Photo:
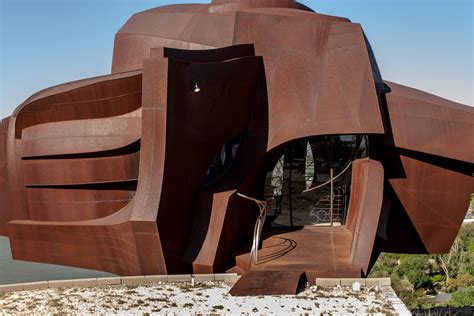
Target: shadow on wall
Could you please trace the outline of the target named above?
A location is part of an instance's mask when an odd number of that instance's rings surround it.
[[[12,259],[11,251],[8,238],[6,237],[0,236],[0,284],[8,284],[40,281],[53,280],[76,279],[81,278],[87,278],[108,277],[115,276],[114,274],[92,270],[69,267],[57,265],[27,262]]]

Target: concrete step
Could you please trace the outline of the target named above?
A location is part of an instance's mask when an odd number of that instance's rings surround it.
[[[362,278],[362,271],[360,267],[350,266],[340,267],[337,271],[319,270],[309,270],[305,271],[306,278],[308,282],[312,285],[316,285],[316,278],[322,278],[320,277],[327,278]]]

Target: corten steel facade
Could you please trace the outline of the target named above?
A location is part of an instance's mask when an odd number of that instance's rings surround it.
[[[449,252],[468,208],[470,195],[474,190],[474,109],[405,86],[382,81],[373,53],[360,25],[343,18],[319,14],[290,0],[216,0],[209,4],[175,5],[161,7],[134,14],[115,36],[112,74],[59,85],[35,93],[0,124],[0,234],[9,236],[14,259],[60,264],[106,271],[123,275],[197,273],[252,270],[254,280],[258,270],[280,273],[323,277],[366,276],[380,252],[425,253]],[[294,228],[278,235],[293,246],[272,257],[270,251],[277,246],[272,228],[264,227],[262,252],[269,259],[250,268],[248,254],[258,210],[255,203],[240,197],[237,192],[262,200],[265,174],[281,155],[282,148],[295,141],[325,135],[368,135],[368,158],[354,160],[352,170],[351,191],[346,220],[341,227]],[[225,144],[238,137],[238,152],[232,164],[212,182],[202,185],[210,166]]]

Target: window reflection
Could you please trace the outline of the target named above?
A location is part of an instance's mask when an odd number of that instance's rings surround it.
[[[206,174],[203,185],[205,186],[210,184],[216,181],[225,174],[232,165],[237,155],[243,136],[244,135],[240,134],[231,139],[225,144],[222,147],[218,155],[214,157],[214,158],[209,167]]]

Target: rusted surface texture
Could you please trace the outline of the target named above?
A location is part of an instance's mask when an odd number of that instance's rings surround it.
[[[469,196],[474,190],[474,111],[471,107],[455,103],[418,90],[388,82],[390,90],[385,96],[388,116],[387,120],[390,130],[385,139],[374,144],[374,153],[386,167],[387,172],[383,206],[374,253],[381,251],[419,253],[441,253],[448,252],[458,232],[469,205]]]
[[[206,4],[174,5],[157,8],[135,14],[116,34],[112,67],[112,74],[59,85],[36,93],[19,106],[11,116],[0,124],[0,233],[10,237],[14,258],[96,269],[126,275],[223,272],[227,270],[252,273],[238,281],[239,293],[291,293],[303,272],[311,281],[318,277],[359,277],[367,274],[381,251],[424,253],[447,252],[452,244],[467,209],[469,196],[474,190],[474,112],[471,108],[410,88],[382,81],[373,53],[360,25],[343,18],[322,15],[290,0],[221,0]],[[340,227],[303,227],[297,229],[265,227],[257,264],[250,268],[249,246],[258,212],[255,203],[239,197],[238,193],[259,199],[263,197],[266,173],[271,170],[287,144],[317,136],[367,134],[369,159],[354,161],[348,221]],[[288,276],[288,282],[255,288],[258,281],[269,274],[264,271],[275,271]]]
[[[185,268],[181,266],[184,251],[189,239],[196,199],[207,170],[213,159],[219,154],[223,144],[233,137],[245,131],[248,126],[253,107],[262,107],[256,101],[257,82],[262,66],[261,57],[244,57],[221,63],[207,63],[193,64],[169,60],[168,97],[168,106],[166,126],[166,145],[157,223],[168,268],[177,272]],[[183,153],[183,144],[186,144],[186,151],[193,153],[192,164],[189,163],[189,157]],[[192,80],[198,83],[201,90],[199,93],[193,93]],[[180,217],[180,225],[169,225]],[[182,182],[176,179],[188,179]],[[215,91],[221,91],[217,96]],[[206,147],[206,151],[199,150]],[[217,122],[216,117],[220,118]]]
[[[49,88],[29,98],[14,114],[9,134],[8,154],[8,164],[10,175],[15,174],[15,181],[10,181],[14,190],[12,197],[16,202],[12,208],[14,214],[8,228],[14,258],[76,266],[108,271],[121,274],[138,274],[141,267],[133,262],[137,260],[137,244],[130,242],[134,232],[131,224],[124,221],[131,200],[135,194],[139,164],[141,129],[141,71],[123,74],[93,78]],[[106,225],[93,220],[112,216]]]
[[[406,177],[390,179],[389,181],[428,253],[444,253],[449,251],[461,225],[469,205],[469,196],[474,190],[474,180],[472,176],[438,167],[409,157],[401,156],[401,161]]]
[[[357,133],[384,133],[367,51],[360,26],[355,24],[322,20],[315,16],[298,18],[262,13],[245,13],[237,12],[234,43],[242,43],[251,42],[255,43],[256,54],[264,56],[268,86],[269,118],[269,149],[293,139],[314,135]],[[309,37],[293,36],[295,34],[305,34]],[[318,39],[313,41],[307,38]]]
[[[182,258],[188,242],[194,207],[189,199],[183,199],[182,195],[196,195],[201,187],[203,178],[211,160],[218,154],[222,145],[229,139],[247,129],[253,107],[262,108],[255,99],[260,74],[263,70],[261,58],[255,57],[234,58],[240,53],[247,55],[253,52],[253,47],[237,47],[235,53],[228,49],[220,55],[210,52],[208,57],[189,54],[189,59],[200,60],[195,64],[162,57],[152,58],[146,62],[143,75],[147,80],[143,90],[142,116],[131,114],[120,117],[77,121],[71,121],[71,126],[94,126],[93,122],[97,121],[98,138],[110,131],[106,123],[117,124],[117,120],[135,120],[143,117],[141,135],[139,151],[128,153],[121,149],[74,154],[60,147],[61,155],[34,156],[17,162],[23,171],[23,179],[30,220],[14,221],[10,223],[11,236],[25,236],[25,249],[16,249],[18,243],[12,242],[15,257],[105,270],[117,273],[176,273],[186,269]],[[79,259],[73,263],[66,255],[69,251],[86,252],[98,248],[97,242],[76,243],[83,234],[83,227],[95,226],[88,234],[95,235],[95,240],[104,240],[106,234],[110,236],[102,247],[112,247],[122,239],[115,231],[126,232],[134,236],[131,248],[124,253],[111,251],[108,259],[92,254],[88,262]],[[69,232],[73,235],[67,245],[58,246],[44,252],[50,254],[38,258],[30,239],[41,244],[50,238],[52,244],[64,243],[55,230]],[[132,266],[111,268],[108,263],[102,264],[104,260],[126,260],[128,255],[141,262],[139,267]],[[182,155],[183,144],[188,144],[196,154],[202,148],[213,146],[214,150],[195,155],[194,164],[185,165],[188,157]],[[48,137],[58,137],[52,124],[59,125],[65,122],[56,122],[32,126]],[[222,121],[220,132],[210,123],[213,117],[227,117],[229,121]],[[203,93],[193,94],[191,78],[199,83]],[[188,185],[174,181],[184,175],[188,176]],[[221,60],[228,54],[234,60],[227,62],[211,62],[215,59]],[[181,58],[187,57],[185,52],[167,51],[167,55],[177,54]],[[183,218],[178,225],[169,225],[175,221],[176,216]],[[214,91],[223,91],[220,98],[213,98]],[[136,191],[130,183],[138,180]],[[240,85],[231,85],[232,80],[239,80]],[[83,133],[96,133],[88,129],[82,129]],[[30,133],[23,134],[29,139],[34,138]],[[183,120],[189,128],[183,130]],[[154,252],[154,261],[150,257],[150,251]],[[176,239],[176,230],[182,237]]]
[[[393,134],[394,144],[397,147],[467,162],[474,164],[474,108],[460,104],[411,88],[389,82],[387,83],[392,91],[386,95],[389,115]]]
[[[361,159],[355,161],[353,165],[352,178],[352,190],[348,213],[347,228],[352,232],[352,241],[350,258],[349,260],[352,265],[360,267],[366,276],[368,273],[369,263],[376,236],[376,232],[379,220],[383,197],[384,170],[380,162],[368,159]]]
[[[131,154],[109,157],[77,159],[52,159],[44,160],[24,161],[23,168],[24,182],[26,187],[77,185],[86,184],[107,183],[137,180],[138,176],[139,153],[133,153]]]
[[[254,0],[250,1],[243,1],[213,2],[209,4],[198,5],[194,4],[166,6],[145,11],[133,15],[118,32],[115,37],[112,73],[118,73],[142,68],[143,59],[148,58],[150,49],[158,47],[168,47],[184,49],[205,49],[222,47],[232,45],[236,11],[257,8],[289,8],[297,11],[310,10],[302,5],[289,0]]]
[[[274,7],[281,8],[289,8],[308,11],[313,11],[305,6],[297,2],[290,0],[245,0],[241,1],[227,0],[213,0],[208,8],[209,12],[233,12],[246,9],[258,7],[259,8],[270,8]]]
[[[270,136],[268,140],[270,149],[290,140],[301,137],[334,133],[384,133],[367,50],[362,30],[359,25],[350,23],[345,19],[322,15],[312,12],[300,10],[301,6],[290,1],[230,2],[218,6],[236,7],[231,14],[191,13],[189,8],[183,12],[181,6],[172,12],[157,10],[149,10],[133,16],[117,34],[115,43],[113,72],[142,68],[142,59],[148,57],[150,48],[160,46],[193,49],[199,49],[243,43],[254,43],[257,55],[264,56],[268,90]],[[279,113],[286,110],[292,108],[283,118]],[[293,36],[305,33],[305,37]],[[306,40],[317,37],[317,41]],[[190,43],[202,45],[193,47]],[[277,5],[278,9],[268,7]]]
[[[127,74],[122,74],[112,75],[88,79],[61,85],[44,90],[31,97],[16,109],[13,115],[16,119],[15,125],[16,137],[20,137],[19,133],[23,129],[37,124],[64,121],[86,119],[101,118],[122,115],[133,111],[139,108],[141,104],[141,72],[131,72]]]
[[[353,271],[354,267],[350,264],[349,259],[351,250],[352,238],[351,232],[344,226],[337,227],[303,227],[292,229],[275,229],[267,231],[264,235],[261,249],[259,250],[257,263],[250,268],[250,259],[249,252],[250,248],[244,248],[235,252],[237,265],[244,270],[292,270],[311,271],[315,273],[325,274],[327,272],[334,273],[343,272],[347,270]],[[356,269],[360,278],[360,268]]]
[[[117,149],[128,146],[140,140],[141,134],[141,108],[126,115],[110,118],[83,120],[66,121],[40,124],[24,129],[22,137],[22,158],[80,154],[99,152]],[[69,140],[74,138],[74,143]]]
[[[74,221],[87,220],[104,217],[112,214],[124,207],[133,197],[135,192],[133,187],[129,187],[115,188],[111,187],[107,189],[95,190],[84,188],[59,188],[30,188],[26,191],[29,213],[31,220],[38,221],[59,221],[63,222]],[[107,187],[108,184],[101,185]]]
[[[59,225],[50,224],[46,225],[31,223],[12,222],[9,226],[9,235],[13,258],[23,260],[66,265],[112,272],[121,275],[140,275],[141,271],[135,243],[131,242],[134,238],[130,223],[106,226],[85,225],[81,226]]]
[[[184,49],[202,49],[222,47],[232,45],[233,22],[234,14],[184,13],[150,12],[146,11],[135,15],[128,21],[116,35],[115,39],[112,72],[117,73],[129,70],[142,69],[143,58],[148,58],[150,49],[158,47],[168,47]]]
[[[8,130],[9,118],[4,118],[0,123],[0,235],[8,236],[7,229],[7,222],[13,218],[12,213],[11,195],[10,184],[8,179],[7,160],[7,136]]]
[[[300,281],[303,275],[302,271],[280,270],[252,270],[247,273],[241,278],[236,283],[232,288],[229,293],[234,296],[245,296],[250,295],[254,296],[263,295],[295,295],[297,291]]]
[[[266,232],[258,257],[257,263],[251,267],[249,249],[245,248],[235,253],[237,267],[245,271],[267,270],[302,271],[311,279],[318,277],[359,277],[367,274],[376,234],[380,211],[382,206],[384,173],[380,162],[367,159],[362,159],[354,161],[352,181],[352,193],[349,208],[349,218],[346,226],[338,227],[308,227],[291,230],[270,230]],[[247,283],[251,284],[253,281],[242,278],[240,287]]]

